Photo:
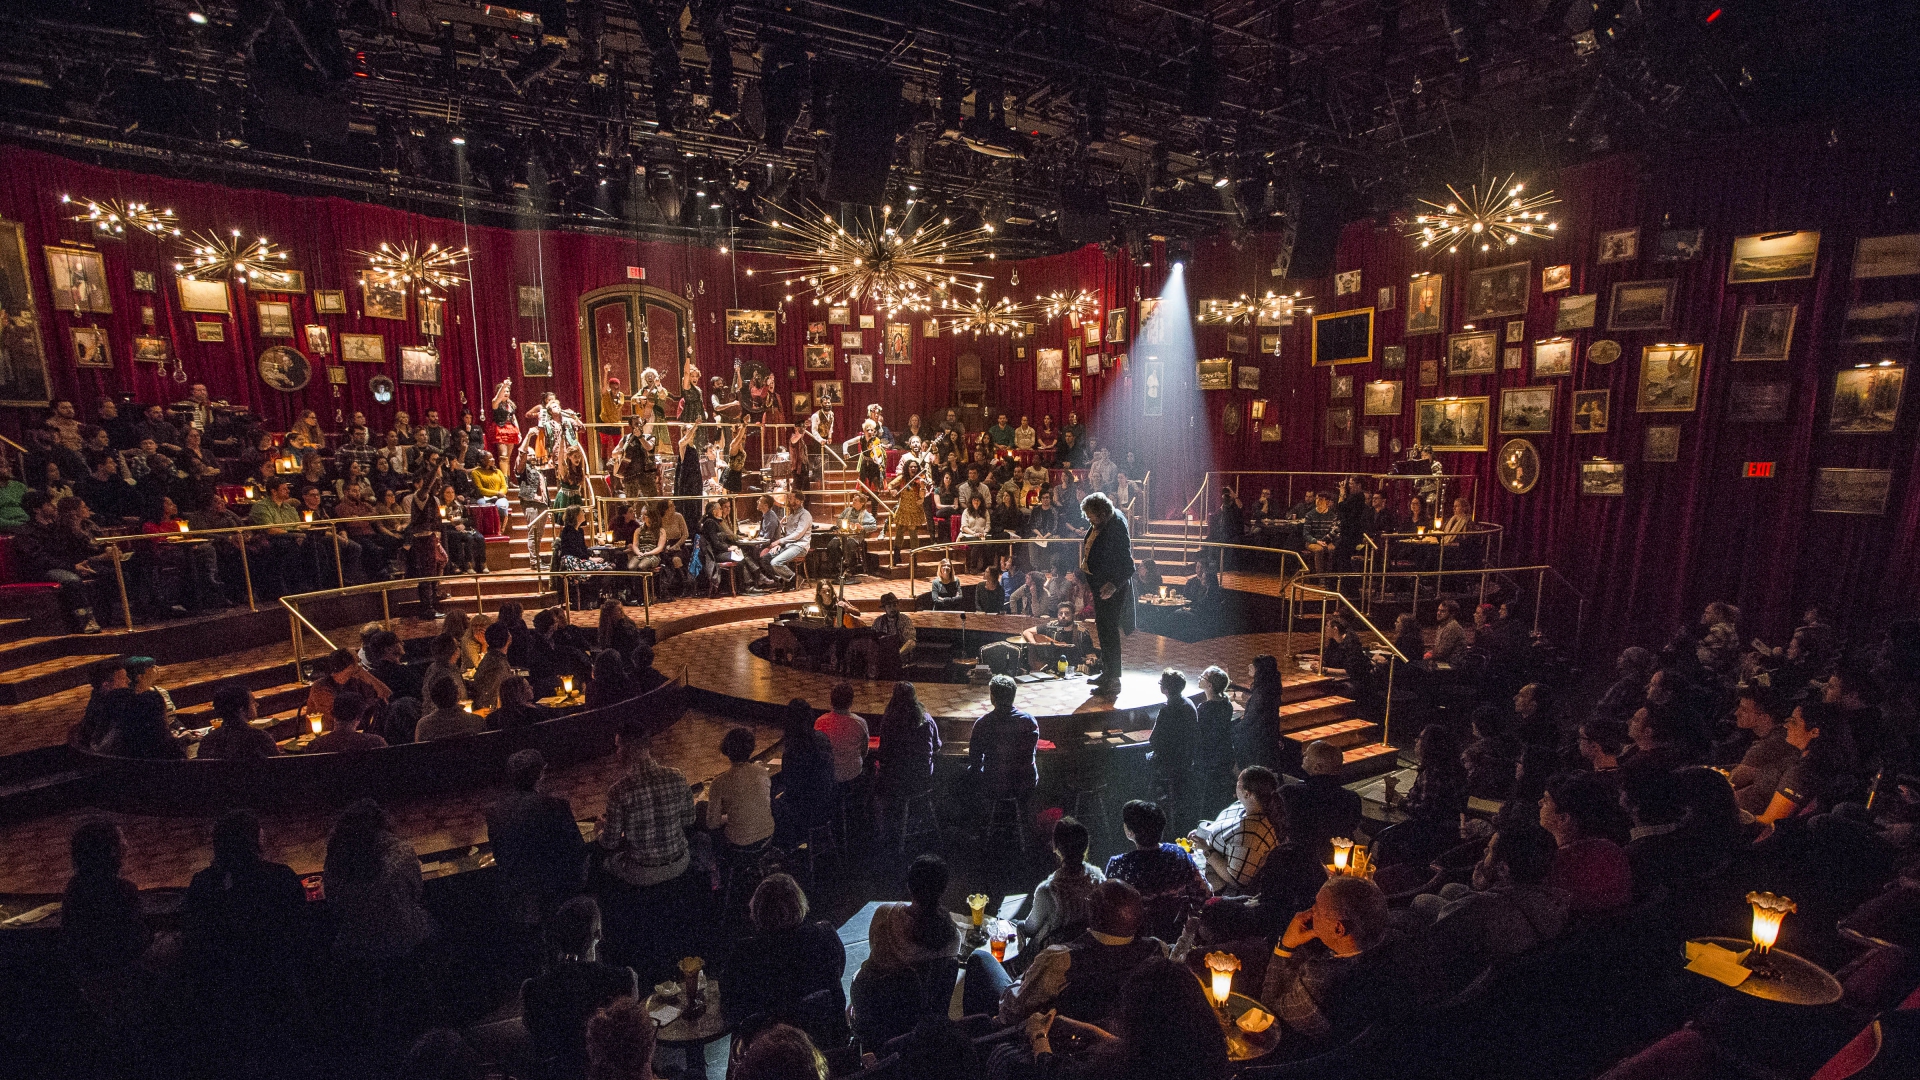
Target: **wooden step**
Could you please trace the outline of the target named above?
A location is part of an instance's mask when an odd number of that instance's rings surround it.
[[[1374,742],[1345,748],[1340,778],[1342,783],[1349,783],[1391,771],[1398,766],[1399,750],[1395,747],[1384,743]]]
[[[1318,673],[1283,673],[1282,705],[1320,697],[1329,696],[1338,684],[1338,680]]]
[[[101,652],[69,655],[15,668],[0,676],[0,705],[15,705],[88,684],[90,666],[95,662],[116,654]]]
[[[1312,727],[1293,730],[1283,733],[1283,739],[1300,748],[1317,741],[1325,741],[1342,748],[1363,744],[1376,740],[1380,726],[1363,718],[1354,717]]]
[[[33,620],[29,618],[22,617],[18,618],[0,618],[0,643],[8,643],[20,640],[30,633]]]
[[[1283,733],[1309,728],[1349,716],[1355,703],[1350,699],[1335,694],[1283,704],[1280,709],[1280,726]]]

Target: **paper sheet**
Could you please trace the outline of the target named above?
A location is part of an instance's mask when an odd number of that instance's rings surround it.
[[[1688,941],[1685,946],[1689,962],[1686,969],[1712,979],[1730,987],[1739,985],[1751,975],[1751,970],[1740,963],[1740,954],[1710,943]]]

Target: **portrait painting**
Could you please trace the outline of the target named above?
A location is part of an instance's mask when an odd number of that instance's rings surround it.
[[[1829,431],[1835,434],[1885,434],[1895,430],[1903,393],[1905,366],[1875,366],[1840,370],[1835,377],[1835,388],[1830,412]]]
[[[1363,363],[1370,360],[1372,355],[1374,309],[1368,308],[1314,315],[1312,327],[1312,363],[1316,366],[1334,364]]]
[[[1857,243],[1851,277],[1857,280],[1920,275],[1920,233],[1862,238]]]
[[[1672,463],[1679,461],[1681,427],[1677,425],[1648,425],[1643,432],[1643,462],[1658,463]]]
[[[1260,352],[1264,355],[1280,356],[1282,347],[1281,342],[1281,335],[1277,333],[1260,334]]]
[[[1609,331],[1620,331],[1666,329],[1670,326],[1676,284],[1672,279],[1614,283],[1607,326]]]
[[[1637,404],[1638,412],[1688,412],[1696,410],[1703,346],[1691,344],[1662,344],[1643,347]]]
[[[1164,320],[1154,319],[1162,300],[1157,297],[1145,297],[1137,302],[1138,333],[1140,342],[1144,344],[1158,344],[1164,341],[1166,329]]]
[[[23,227],[20,222],[0,220],[0,362],[0,406],[41,407],[49,404],[51,397],[48,363],[38,322]]]
[[[1418,367],[1418,380],[1420,388],[1431,388],[1438,385],[1438,360],[1420,360]]]
[[[1405,331],[1408,336],[1441,333],[1443,320],[1444,276],[1438,272],[1412,276],[1409,285],[1409,301]]]
[[[1453,376],[1492,374],[1498,369],[1496,334],[1492,331],[1478,331],[1450,335],[1448,339],[1447,374]]]
[[[737,346],[772,346],[777,343],[779,314],[776,310],[756,310],[728,309],[726,313],[725,330],[727,344]]]
[[[859,349],[864,347],[864,336],[862,332],[857,331],[843,331],[840,336],[840,348],[845,349]]]
[[[1035,351],[1035,365],[1036,391],[1061,391],[1064,372],[1064,350],[1057,348],[1040,348]]]
[[[71,329],[71,353],[76,367],[83,368],[109,369],[113,366],[106,328],[87,326],[76,326]]]
[[[829,306],[828,325],[851,325],[851,318],[850,307],[846,305]]]
[[[1107,309],[1106,317],[1105,341],[1109,343],[1119,343],[1127,341],[1127,313],[1125,308]]]
[[[346,362],[371,363],[384,363],[384,339],[379,335],[347,333],[340,334],[342,360]]]
[[[1383,346],[1382,353],[1382,365],[1385,370],[1404,370],[1406,363],[1406,351],[1404,346],[1398,345]]]
[[[1335,375],[1331,376],[1329,398],[1333,401],[1351,400],[1353,396],[1354,382],[1352,375]]]
[[[1505,341],[1510,344],[1523,342],[1526,335],[1526,324],[1524,319],[1508,320],[1505,326]]]
[[[848,357],[850,374],[850,380],[854,383],[872,383],[874,379],[874,357],[870,354],[853,354]]]
[[[790,415],[796,417],[801,417],[811,411],[811,396],[808,392],[799,391],[790,393],[791,408]]]
[[[1532,270],[1530,261],[1474,270],[1469,274],[1466,317],[1472,320],[1525,314],[1529,303]]]
[[[186,277],[176,277],[181,309],[188,312],[231,314],[230,295],[227,282],[220,280],[205,280]]]
[[[1335,296],[1341,296],[1359,293],[1362,286],[1362,271],[1357,269],[1348,271],[1336,272],[1335,277]]]
[[[247,286],[250,291],[302,293],[307,291],[304,271],[289,269],[264,269],[248,278]]]
[[[303,329],[308,352],[318,356],[327,356],[331,354],[331,335],[330,330],[327,326],[315,324],[306,324]]]
[[[1421,399],[1416,402],[1416,440],[1436,451],[1484,451],[1488,449],[1489,435],[1489,397],[1482,396]]]
[[[1377,380],[1364,383],[1362,400],[1364,416],[1399,416],[1403,407],[1403,383],[1396,380]]]
[[[421,346],[402,346],[399,351],[400,381],[404,384],[427,385],[438,385],[440,381],[440,355],[434,348]],[[527,345],[543,345],[545,343],[523,342],[521,348],[523,375],[528,354]],[[547,364],[550,373],[550,353]]]
[[[295,337],[295,330],[291,305],[285,302],[273,301],[260,301],[256,303],[258,332],[262,337],[291,338]]]
[[[1540,462],[1537,450],[1531,442],[1523,437],[1505,441],[1498,455],[1497,465],[1500,482],[1505,489],[1514,494],[1525,494],[1535,486],[1540,474]]]
[[[1748,305],[1741,312],[1733,357],[1734,361],[1778,361],[1787,359],[1797,312],[1797,304]]]
[[[926,338],[936,338],[940,336],[940,322],[938,318],[934,317],[928,317],[923,323],[922,336]]]
[[[422,296],[418,301],[419,323],[419,333],[429,337],[439,337],[444,335],[444,319],[445,303],[443,299]]]
[[[1897,300],[1878,302],[1854,303],[1847,309],[1842,330],[1842,342],[1857,344],[1896,343],[1912,342],[1915,337],[1916,317],[1920,315],[1920,302]]]
[[[1261,371],[1257,366],[1250,364],[1242,364],[1236,368],[1236,385],[1238,389],[1251,390],[1256,390],[1260,389]]]
[[[290,393],[304,388],[310,380],[312,366],[303,355],[291,347],[275,345],[264,349],[257,360],[257,369],[263,382],[273,389]]]
[[[1575,347],[1572,339],[1563,337],[1537,340],[1534,345],[1533,377],[1549,377],[1568,376],[1572,374]]]
[[[316,314],[347,314],[346,294],[344,290],[315,290],[313,296]]]
[[[1395,287],[1390,285],[1377,288],[1376,310],[1380,311],[1391,311],[1395,309],[1397,302],[1396,291]]]
[[[196,342],[225,342],[225,322],[213,321],[196,321],[194,325]]]
[[[1237,436],[1241,430],[1241,411],[1237,403],[1230,402],[1223,407],[1222,414],[1222,431],[1229,436]]]
[[[1572,432],[1579,434],[1603,433],[1609,429],[1610,409],[1610,390],[1606,389],[1591,390],[1576,390],[1573,394],[1573,405],[1570,428]]]
[[[389,281],[368,271],[362,271],[360,278],[362,294],[362,313],[363,317],[400,321],[406,320],[406,303],[407,291],[405,285]]]
[[[1566,290],[1571,287],[1572,267],[1569,263],[1544,267],[1542,271],[1542,293]]]
[[[884,329],[883,349],[884,363],[888,365],[906,365],[911,363],[913,355],[912,326],[906,322],[888,322]]]
[[[522,341],[520,345],[520,355],[522,375],[528,378],[547,378],[553,375],[552,355],[550,343],[544,342]],[[404,378],[404,366],[406,350],[402,349],[403,369],[403,381],[413,381]]]
[[[1503,434],[1547,434],[1552,432],[1555,400],[1555,387],[1510,388],[1503,390],[1501,397],[1499,431]]]
[[[1820,468],[1816,470],[1814,487],[1809,508],[1814,512],[1871,515],[1883,515],[1888,504],[1892,481],[1892,471],[1883,469]]]
[[[1325,446],[1344,447],[1353,446],[1354,412],[1351,406],[1329,407],[1325,417]]]
[[[348,385],[348,370],[342,366],[329,366],[326,368],[327,382],[331,385]]]
[[[1380,430],[1372,428],[1362,429],[1362,453],[1366,456],[1377,456],[1380,452]]]
[[[1638,228],[1628,228],[1603,232],[1598,236],[1596,261],[1601,264],[1631,261],[1637,258]]]
[[[368,388],[375,402],[381,404],[386,404],[392,402],[395,392],[395,385],[389,377],[383,374],[378,374],[368,379]]]
[[[1791,383],[1784,381],[1733,382],[1730,387],[1727,420],[1732,423],[1775,423],[1787,420],[1791,393]]]
[[[1699,228],[1684,229],[1663,229],[1657,234],[1654,260],[1661,262],[1678,262],[1691,261],[1699,257],[1704,248],[1704,230]]]
[[[1811,279],[1815,273],[1820,236],[1819,231],[1787,231],[1736,237],[1733,244],[1727,279],[1727,284],[1743,284],[1790,280]]]
[[[537,285],[522,285],[517,287],[517,307],[519,318],[542,318],[545,314],[543,289]]]
[[[1521,370],[1524,362],[1524,349],[1519,346],[1508,346],[1504,348],[1502,370]]]
[[[1164,408],[1164,363],[1156,359],[1149,359],[1142,363],[1142,416],[1162,416]]]
[[[809,371],[832,371],[834,367],[834,352],[832,346],[823,344],[815,345],[804,345],[804,359],[805,369]]]
[[[1228,390],[1231,386],[1231,359],[1224,357],[1199,360],[1197,364],[1196,376],[1198,388],[1204,391],[1219,390]]]
[[[844,388],[841,380],[817,380],[812,382],[812,395],[817,407],[828,408],[837,408],[844,405]]]
[[[112,309],[101,252],[92,249],[46,246],[45,251],[53,310],[82,314],[110,314]]]
[[[132,274],[133,290],[139,292],[153,293],[157,291],[157,276],[154,271],[134,270]]]
[[[1081,369],[1083,349],[1081,338],[1075,336],[1071,336],[1066,339],[1066,366],[1068,371],[1076,371]]]
[[[1580,489],[1582,495],[1605,496],[1624,496],[1626,469],[1625,463],[1601,460],[1580,462]]]
[[[1568,294],[1560,298],[1556,313],[1555,332],[1564,332],[1570,330],[1591,328],[1595,325],[1597,309],[1597,294]]]

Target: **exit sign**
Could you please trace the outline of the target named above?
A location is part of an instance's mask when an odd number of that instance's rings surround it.
[[[630,280],[640,280],[644,281],[646,278],[646,271],[644,267],[632,266],[626,267],[626,277]]]
[[[1745,463],[1743,475],[1748,478],[1773,478],[1775,469],[1775,462],[1769,461],[1750,461]]]

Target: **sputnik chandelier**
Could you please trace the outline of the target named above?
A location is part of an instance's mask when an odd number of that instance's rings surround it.
[[[764,222],[772,232],[741,247],[785,257],[791,265],[778,272],[782,285],[800,285],[814,292],[814,305],[840,305],[867,301],[890,316],[903,311],[930,312],[936,300],[944,300],[952,290],[971,287],[977,295],[990,276],[957,268],[996,258],[990,247],[993,225],[962,229],[953,225],[951,217],[927,215],[916,222],[913,207],[896,219],[891,205],[882,206],[877,216],[870,210],[857,212],[851,228],[840,225],[826,209],[808,202],[800,215],[777,215]]]
[[[59,198],[63,205],[81,207],[80,212],[73,214],[71,220],[92,225],[96,233],[107,238],[123,238],[130,227],[157,237],[178,237],[177,215],[170,209],[156,209],[139,202],[128,203],[113,199],[77,201],[64,194]]]
[[[1100,318],[1102,310],[1099,296],[1091,290],[1081,289],[1075,291],[1057,290],[1035,298],[1034,307],[1050,321],[1063,315],[1067,317],[1070,325],[1077,327],[1085,320]]]
[[[1483,252],[1516,244],[1522,239],[1542,239],[1557,230],[1557,223],[1549,219],[1543,208],[1561,202],[1551,191],[1531,196],[1524,195],[1524,185],[1510,177],[1498,184],[1471,185],[1466,196],[1448,184],[1449,200],[1444,204],[1424,199],[1419,201],[1432,210],[1415,215],[1404,235],[1418,240],[1418,249],[1436,257],[1443,249],[1450,254],[1457,253],[1463,245],[1476,246]]]
[[[979,298],[950,305],[942,315],[949,333],[958,333],[1024,336],[1026,323],[1030,314],[1026,305],[1015,304],[1010,298],[1003,297],[991,302]]]
[[[1209,299],[1202,302],[1195,316],[1196,322],[1207,325],[1227,325],[1245,323],[1273,326],[1290,325],[1295,312],[1313,313],[1310,303],[1314,298],[1305,296],[1298,290],[1291,294],[1278,294],[1270,290],[1257,300],[1244,293],[1232,300]]]
[[[246,280],[279,273],[287,256],[286,251],[273,245],[263,236],[251,241],[244,241],[240,230],[232,229],[226,237],[210,232],[192,234],[182,240],[189,253],[187,260],[175,264],[176,271],[190,278],[204,280],[225,277]]]
[[[468,248],[441,248],[435,241],[422,250],[416,240],[399,247],[383,241],[377,251],[357,251],[353,253],[367,257],[375,277],[389,284],[404,288],[417,286],[422,296],[430,296],[433,289],[449,291],[469,279],[459,271],[471,260]]]

